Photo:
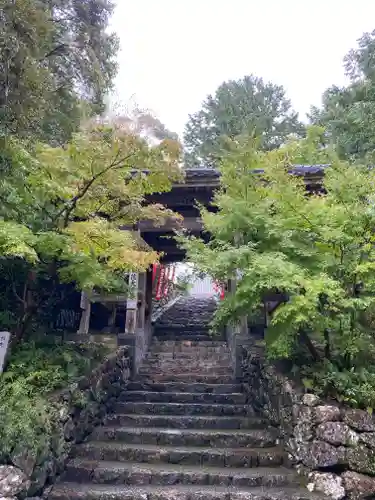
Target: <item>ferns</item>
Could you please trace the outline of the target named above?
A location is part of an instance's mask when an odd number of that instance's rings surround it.
[[[7,371],[0,375],[0,461],[9,461],[9,456],[17,450],[28,450],[33,456],[38,456],[49,444],[54,432],[57,407],[53,406],[48,398],[48,394],[52,391],[60,389],[90,371],[105,356],[106,352],[104,348],[96,345],[55,345],[45,346],[34,343],[24,343],[19,347],[10,360]]]

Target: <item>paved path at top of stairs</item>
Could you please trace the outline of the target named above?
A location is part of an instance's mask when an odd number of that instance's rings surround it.
[[[284,466],[284,453],[278,442],[277,431],[256,415],[246,402],[240,386],[233,379],[228,349],[224,342],[203,341],[155,340],[136,381],[129,383],[128,390],[119,397],[113,414],[107,415],[102,426],[97,428],[85,443],[77,445],[62,480],[53,487],[48,500],[309,500],[322,498],[311,493],[301,485],[300,480],[294,472]]]

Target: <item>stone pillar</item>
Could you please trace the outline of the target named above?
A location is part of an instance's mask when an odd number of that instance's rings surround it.
[[[138,283],[139,277],[138,273],[130,273],[129,278],[129,294],[135,298],[127,298],[126,309],[125,334],[134,334],[136,330],[137,324],[137,307],[138,299],[137,301],[138,287]]]

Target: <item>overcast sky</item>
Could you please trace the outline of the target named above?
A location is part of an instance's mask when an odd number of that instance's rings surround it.
[[[356,40],[366,31],[375,30],[375,0],[117,0],[117,7],[112,25],[120,37],[119,73],[116,84],[116,100],[126,103],[131,97],[141,106],[151,108],[169,128],[181,134],[189,114],[197,111],[207,94],[212,93],[224,80],[240,78],[251,73],[284,86],[296,110],[304,117],[311,104],[319,104],[322,92],[330,85],[345,83],[342,59],[349,49],[356,46]]]

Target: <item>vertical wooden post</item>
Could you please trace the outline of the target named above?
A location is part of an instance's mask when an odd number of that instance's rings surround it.
[[[146,319],[146,328],[151,332],[152,314],[153,290],[153,271],[151,267],[147,272],[146,275],[146,290],[145,294],[146,294],[145,300],[146,304],[146,309],[145,313]]]
[[[80,308],[82,309],[82,313],[79,328],[77,334],[87,335],[89,332],[90,321],[91,311],[91,302],[88,297],[86,293],[82,291],[81,293],[81,297]]]
[[[136,327],[144,331],[145,326],[146,298],[146,273],[144,272],[139,274],[138,289],[138,300],[137,323]]]
[[[112,304],[110,304],[111,308],[111,311],[109,319],[107,329],[108,327],[108,331],[110,334],[115,326],[115,325],[117,313],[117,304],[116,302]]]
[[[126,312],[125,333],[128,334],[134,334],[136,329],[137,323],[137,305],[138,283],[139,277],[138,273],[130,273],[129,278],[129,293],[135,296],[135,298],[128,298],[126,306],[127,306]]]

